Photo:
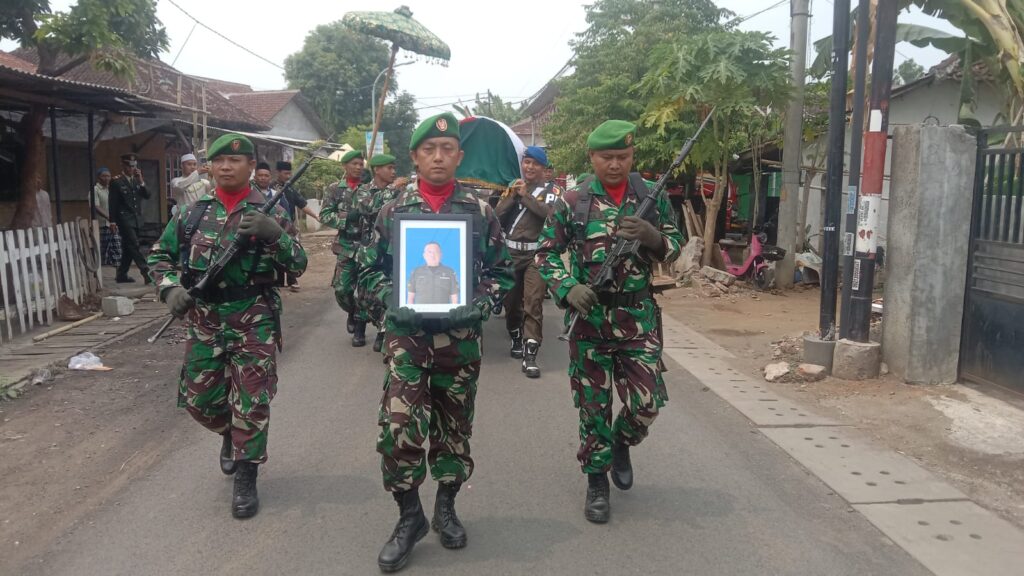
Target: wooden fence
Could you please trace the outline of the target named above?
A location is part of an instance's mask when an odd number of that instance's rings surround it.
[[[3,298],[0,304],[0,340],[13,338],[15,325],[22,334],[39,325],[50,325],[63,298],[79,305],[88,295],[97,294],[102,288],[102,274],[100,268],[98,223],[78,219],[47,228],[40,227],[23,230],[11,230],[0,232],[0,289]]]

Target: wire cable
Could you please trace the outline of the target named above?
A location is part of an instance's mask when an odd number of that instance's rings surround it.
[[[199,25],[235,46],[241,49],[251,55],[283,71],[286,69],[284,67],[262,56],[234,41],[224,35],[218,31],[208,26],[192,15],[180,6],[173,0],[168,0],[168,2]]]
[[[194,22],[193,26],[190,31],[185,40],[179,49],[174,59],[171,64],[172,68],[174,66],[191,37],[198,24],[197,22]]]

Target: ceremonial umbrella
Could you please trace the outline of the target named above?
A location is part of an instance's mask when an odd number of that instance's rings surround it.
[[[389,41],[392,45],[388,67],[376,112],[368,155],[372,156],[377,134],[379,129],[389,82],[392,75],[398,49],[407,50],[446,63],[450,58],[450,49],[445,43],[421,24],[412,18],[412,11],[406,6],[402,6],[391,12],[374,11],[348,12],[342,19],[343,24],[355,31]]]
[[[498,121],[487,117],[478,116],[466,118],[460,121],[460,146],[464,152],[464,157],[456,171],[456,177],[460,182],[494,190],[503,190],[515,179],[521,178],[521,163],[525,149],[523,142],[508,126]]]

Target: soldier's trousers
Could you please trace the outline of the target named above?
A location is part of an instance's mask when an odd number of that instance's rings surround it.
[[[611,463],[611,449],[614,442],[620,440],[631,446],[639,444],[647,435],[650,427],[667,398],[659,364],[661,345],[655,330],[627,339],[571,339],[569,373],[574,402],[579,411],[579,431],[581,443],[577,455],[584,473],[599,473],[609,470]],[[612,420],[612,390],[613,386],[622,405],[617,416]]]
[[[134,262],[144,277],[144,281],[148,275],[148,266],[146,260],[142,255],[140,250],[137,230],[131,226],[126,226],[118,225],[118,232],[121,238],[122,254],[116,273],[116,278],[121,278],[126,277],[132,263]]]
[[[525,339],[533,339],[539,342],[543,342],[543,308],[546,285],[539,273],[534,257],[534,252],[511,251],[514,268],[515,285],[507,294],[504,301],[506,312],[506,324],[509,331],[523,327]]]
[[[469,441],[472,431],[476,391],[481,359],[480,328],[456,330],[432,334],[419,331],[411,335],[399,335],[393,326],[387,325],[387,352],[389,360],[379,415],[380,435],[377,442],[377,450],[382,456],[381,466],[384,486],[387,491],[404,491],[417,487],[424,481],[428,463],[433,480],[446,483],[464,482],[472,475],[474,464],[470,454]],[[429,441],[429,452],[424,446]]]
[[[277,389],[275,327],[273,315],[263,296],[223,305],[197,305],[190,312],[185,358],[179,385],[179,406],[185,407],[192,417],[205,427],[220,435],[230,430],[233,447],[233,459],[265,463],[271,401]]]
[[[358,262],[353,258],[338,258],[336,268],[332,283],[338,305],[346,312],[353,315],[357,321],[368,321],[366,311],[356,305],[355,293],[359,270]]]

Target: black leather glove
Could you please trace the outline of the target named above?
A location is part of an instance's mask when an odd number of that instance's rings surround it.
[[[660,250],[663,246],[662,233],[646,220],[633,216],[624,216],[616,235],[627,240],[637,240],[640,244],[649,249],[655,251]]]
[[[467,328],[475,326],[481,322],[483,315],[479,308],[473,304],[467,304],[449,310],[448,314],[450,323],[453,328]]]
[[[400,307],[396,309],[394,308],[388,308],[386,315],[387,320],[396,328],[407,330],[414,330],[418,328],[420,324],[420,318],[418,313],[410,307]]]
[[[245,213],[242,218],[238,228],[239,235],[246,237],[254,237],[259,240],[266,243],[270,243],[279,239],[285,230],[277,223],[275,219],[260,212],[253,210]]]
[[[182,318],[194,304],[194,300],[183,287],[173,287],[168,290],[165,295],[164,300],[171,314],[178,318]]]
[[[592,289],[585,285],[581,284],[577,284],[571,288],[565,299],[567,303],[583,315],[588,315],[592,307],[597,303],[598,299],[597,295]]]

